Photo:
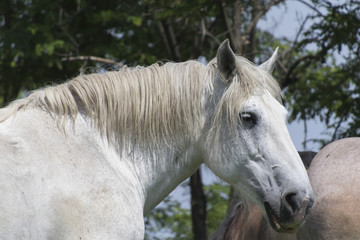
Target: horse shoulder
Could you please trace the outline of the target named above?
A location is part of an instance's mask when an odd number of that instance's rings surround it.
[[[19,112],[16,117],[0,124],[0,141],[1,159],[0,174],[0,190],[2,194],[2,199],[0,203],[1,216],[0,221],[0,239],[27,239],[31,236],[37,239],[97,239],[143,239],[144,229],[142,206],[142,200],[134,189],[136,182],[129,180],[126,166],[121,164],[125,161],[116,161],[113,153],[103,153],[103,146],[96,144],[94,140],[85,129],[74,129],[79,134],[71,134],[71,130],[65,135],[56,128],[56,123],[48,116],[36,111],[28,114]],[[114,162],[119,162],[117,166]]]

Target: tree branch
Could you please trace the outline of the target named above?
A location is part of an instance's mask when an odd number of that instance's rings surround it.
[[[169,57],[174,61],[181,61],[181,56],[179,50],[179,46],[177,43],[175,35],[171,26],[169,22],[165,22],[164,20],[158,20],[157,25],[164,43]]]
[[[316,57],[316,56],[311,54],[302,57],[296,60],[289,68],[286,74],[286,75],[281,82],[281,87],[284,88],[289,85],[289,84],[293,82],[291,77],[290,77],[293,72],[300,63],[308,59],[315,59]]]
[[[162,39],[165,45],[166,50],[168,54],[168,56],[172,56],[172,52],[170,48],[170,47],[165,31],[162,21],[157,21],[157,26],[160,33]]]
[[[206,27],[205,21],[203,18],[201,22],[202,34],[202,38],[204,38],[202,41],[206,40],[205,39],[205,36],[204,35],[208,36],[214,40],[217,44],[220,44],[221,43],[220,39],[216,36],[215,36],[210,32],[212,31],[208,31],[208,29]]]
[[[252,28],[254,28],[257,24],[261,17],[265,15],[271,7],[276,5],[280,3],[286,1],[284,0],[276,0],[274,1],[270,1],[269,4],[268,4],[261,9],[261,11],[257,11],[257,13],[253,18],[251,22],[244,33],[249,34],[251,32]]]
[[[177,61],[181,61],[181,55],[179,50],[179,46],[176,39],[173,29],[170,22],[168,21],[166,21],[165,26],[165,30],[167,34],[167,37],[169,41],[171,49],[170,49],[172,53],[173,57],[173,59],[171,60]]]
[[[223,19],[225,26],[226,31],[225,32],[227,33],[231,43],[233,43],[235,42],[235,38],[233,34],[232,29],[230,26],[228,19],[228,16],[226,12],[226,6],[224,2],[222,1],[218,1],[218,4],[220,9],[221,15]]]
[[[243,52],[243,47],[244,41],[241,29],[242,19],[241,17],[242,13],[242,7],[240,1],[236,1],[233,5],[233,29],[232,27],[233,33],[233,39],[232,43],[235,53],[242,54]]]
[[[298,30],[294,39],[291,44],[291,47],[288,49],[283,51],[282,56],[284,57],[280,58],[280,56],[277,61],[278,65],[285,74],[289,73],[288,72],[288,69],[285,67],[287,62],[288,64],[293,58],[293,54],[296,49],[303,43],[298,41],[298,40],[300,36],[303,31],[305,24],[309,18],[309,16],[307,16],[303,21],[300,26],[299,30]],[[285,64],[282,63],[285,62]]]
[[[61,58],[61,61],[92,61],[99,62],[103,63],[110,64],[120,67],[123,67],[123,64],[117,62],[109,59],[99,57],[91,56],[75,56],[73,57],[69,57]]]
[[[307,135],[308,133],[307,120],[305,116],[306,114],[305,115],[305,111],[303,108],[302,113],[303,117],[304,131],[304,139],[302,144],[303,146],[303,150],[306,151],[307,149]]]
[[[248,36],[249,34],[249,45],[248,52],[247,50],[249,60],[253,62],[255,57],[256,47],[256,28],[258,21],[262,15],[262,13],[263,11],[259,9],[259,5],[260,5],[258,0],[253,0],[252,2],[252,6],[251,17],[252,17],[250,26],[251,26],[246,33]]]
[[[293,82],[293,80],[290,76],[300,63],[306,60],[310,60],[312,61],[307,61],[304,66],[301,67],[304,69],[311,64],[317,60],[322,59],[320,58],[324,57],[328,50],[332,48],[329,46],[323,46],[323,48],[315,54],[309,54],[302,57],[296,60],[289,68],[285,76],[281,81],[282,85],[281,87],[284,88],[288,85]]]
[[[322,17],[324,17],[324,15],[314,6],[313,6],[306,2],[302,0],[296,0],[299,2],[305,5],[310,8],[317,13]]]
[[[345,114],[343,114],[340,119],[338,123],[337,122],[335,129],[334,127],[334,131],[332,135],[331,141],[335,141],[337,139],[338,135],[338,131],[340,128],[342,123],[343,123],[345,116]]]

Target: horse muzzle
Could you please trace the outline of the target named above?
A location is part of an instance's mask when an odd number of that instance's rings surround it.
[[[280,207],[274,207],[270,202],[266,201],[264,203],[264,207],[270,224],[275,231],[279,232],[292,233],[296,232],[299,227],[304,223],[309,212],[314,202],[313,198],[312,193],[310,195],[303,192],[288,192],[282,196]]]

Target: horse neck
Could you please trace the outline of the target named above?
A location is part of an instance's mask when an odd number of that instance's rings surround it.
[[[181,147],[173,148],[168,146],[156,148],[148,148],[148,150],[138,149],[128,160],[133,163],[133,166],[140,182],[144,197],[144,213],[146,214],[161,201],[177,186],[188,177],[197,169],[198,169],[202,161],[201,151],[196,142],[185,145]]]
[[[146,145],[139,145],[133,144],[124,149],[120,153],[118,148],[107,141],[98,131],[94,131],[88,123],[89,120],[79,115],[74,125],[70,121],[65,124],[70,126],[67,131],[68,135],[72,135],[73,130],[77,133],[82,133],[77,137],[81,138],[84,137],[86,141],[101,152],[109,165],[118,176],[123,186],[127,186],[138,195],[143,203],[144,210],[144,214],[146,214],[161,201],[178,185],[192,174],[200,165],[202,161],[201,149],[196,141],[184,143],[180,146],[175,146],[170,143],[160,143],[157,147],[152,144]],[[74,129],[70,128],[74,126]]]

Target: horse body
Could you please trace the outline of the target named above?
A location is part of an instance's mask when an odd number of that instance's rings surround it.
[[[316,156],[312,162],[308,171],[310,180],[314,190],[317,200],[313,210],[309,216],[308,220],[298,232],[298,239],[309,239],[309,235],[313,239],[322,239],[351,240],[360,239],[360,189],[359,185],[360,179],[360,161],[359,157],[360,153],[360,138],[345,138],[331,143],[324,147]]]
[[[315,157],[311,162],[305,160],[303,164],[309,164],[308,172],[311,184],[313,188],[316,201],[303,226],[301,226],[296,234],[288,234],[278,233],[273,230],[256,205],[245,200],[240,200],[229,213],[214,238],[218,240],[244,240],[248,239],[257,240],[307,240],[309,239],[320,240],[324,239],[329,240],[350,240],[360,239],[360,188],[358,187],[360,180],[359,174],[360,168],[360,162],[359,158],[360,150],[360,138],[345,138],[331,143],[324,147]]]
[[[52,118],[43,112],[35,109],[17,113],[16,117],[5,122],[0,132],[1,152],[1,182],[0,187],[3,194],[0,203],[1,212],[0,225],[1,239],[111,239],[128,238],[141,239],[143,235],[143,214],[142,210],[144,198],[139,182],[135,177],[134,170],[127,161],[121,161],[113,151],[92,131],[87,128],[84,121],[80,119],[76,121],[75,132],[69,131],[66,136],[58,130]],[[131,225],[125,224],[124,219],[132,223]]]
[[[217,58],[205,66],[191,61],[179,64],[171,63],[160,66],[156,64],[147,68],[124,69],[118,72],[80,76],[66,83],[36,91],[27,98],[13,102],[9,107],[0,110],[0,190],[2,194],[0,205],[0,239],[141,239],[144,235],[143,217],[179,184],[188,177],[204,162],[220,177],[233,184],[258,203],[277,231],[292,231],[303,222],[312,203],[312,190],[304,168],[285,127],[285,109],[276,99],[279,90],[276,83],[265,70],[272,69],[273,58],[258,69],[242,58],[236,57],[226,42],[219,47]]]

